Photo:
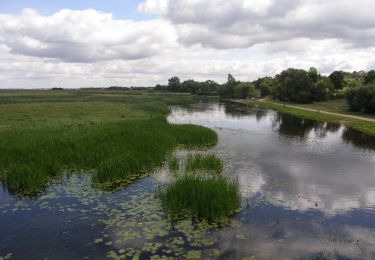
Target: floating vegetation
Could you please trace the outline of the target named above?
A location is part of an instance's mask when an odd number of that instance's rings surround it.
[[[213,154],[204,155],[200,154],[195,154],[197,155],[188,155],[186,162],[185,169],[188,172],[207,172],[218,173],[222,172],[223,168],[223,163],[221,159],[215,155]]]
[[[239,185],[237,180],[228,179],[222,176],[213,176],[209,178],[203,176],[188,174],[187,174],[170,183],[164,189],[160,188],[156,191],[157,196],[161,201],[164,212],[169,218],[174,219],[187,215],[194,219],[206,219],[215,222],[224,222],[230,216],[240,207],[241,199]]]

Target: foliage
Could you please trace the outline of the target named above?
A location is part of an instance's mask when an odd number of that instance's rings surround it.
[[[368,113],[375,113],[375,84],[371,84],[373,85],[365,85],[358,88],[351,88],[346,91],[346,98],[349,106],[352,111],[364,111]]]
[[[180,79],[177,77],[173,77],[168,80],[168,85],[159,85],[161,84],[156,85],[154,89],[157,91],[166,91],[175,92],[188,93],[202,95],[217,95],[220,87],[220,84],[212,80],[208,80],[203,82],[196,81],[191,79],[183,81],[184,82],[180,83]]]
[[[239,186],[237,180],[231,180],[219,175],[209,177],[200,175],[185,174],[185,175],[170,183],[163,189],[160,188],[157,192],[157,196],[161,201],[164,212],[171,220],[187,215],[195,219],[205,219],[216,222],[223,222],[239,208],[241,200],[241,196]]]
[[[313,81],[305,70],[290,68],[292,69],[285,70],[280,74],[276,76],[277,82],[276,91],[278,99],[282,101],[286,101],[306,103],[311,102],[313,98],[312,90],[314,86],[314,82]]]
[[[196,125],[171,125],[166,121],[165,116],[168,112],[168,104],[187,104],[192,102],[193,98],[180,95],[160,95],[125,92],[118,93],[86,91],[40,92],[29,92],[3,93],[0,118],[0,179],[13,194],[33,194],[42,191],[49,181],[53,178],[59,176],[63,169],[88,170],[93,172],[93,178],[96,185],[116,186],[143,175],[162,165],[166,157],[178,146],[183,146],[187,148],[195,148],[213,145],[217,142],[217,136],[214,131]]]
[[[207,172],[220,173],[223,169],[223,164],[222,160],[215,155],[213,154],[205,155],[198,154],[194,155],[189,155],[187,158],[185,166],[185,170],[188,172]]]
[[[364,84],[370,84],[375,83],[375,70],[372,70],[368,72],[364,79]]]
[[[333,84],[331,82],[328,78],[324,77],[320,79],[319,79],[313,87],[311,91],[312,91],[313,99],[315,101],[323,101],[328,100],[331,96],[333,92],[334,88]]]
[[[329,75],[329,77],[333,84],[335,89],[342,89],[343,87],[343,82],[345,77],[345,73],[342,71],[335,71]]]

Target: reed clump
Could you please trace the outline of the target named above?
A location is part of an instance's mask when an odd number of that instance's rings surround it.
[[[218,175],[209,177],[200,175],[190,174],[186,174],[181,177],[171,182],[164,188],[159,188],[156,193],[161,202],[164,212],[168,218],[177,219],[181,217],[188,216],[194,219],[204,219],[215,222],[224,222],[240,207],[241,199],[240,191],[238,181],[226,178],[224,176]]]
[[[223,163],[221,159],[214,154],[206,154],[208,155],[200,154],[197,154],[193,155],[188,155],[185,165],[185,170],[188,172],[203,172],[214,173],[218,173],[222,172],[223,168]]]

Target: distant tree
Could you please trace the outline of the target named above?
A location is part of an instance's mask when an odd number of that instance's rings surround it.
[[[264,77],[262,78],[257,79],[259,80],[254,81],[254,84],[255,88],[260,90],[260,95],[263,97],[267,96],[271,94],[272,94],[275,83],[274,79],[270,77]]]
[[[375,84],[371,84],[373,85],[365,85],[358,88],[349,88],[346,92],[346,99],[351,110],[354,111],[364,111],[370,113],[375,113]]]
[[[235,87],[241,82],[236,81],[234,77],[230,74],[228,74],[228,78],[226,83],[220,87],[219,92],[220,96],[226,98],[233,98],[235,95]]]
[[[334,71],[333,73],[329,75],[329,77],[333,84],[336,90],[344,88],[343,87],[343,82],[345,77],[345,73],[342,71]]]
[[[315,67],[311,67],[308,72],[308,75],[311,80],[315,83],[317,83],[321,77],[319,73],[318,74],[318,70]]]
[[[235,90],[234,95],[235,98],[239,98],[244,99],[250,97],[254,97],[255,95],[255,88],[253,84],[248,82],[246,83],[240,83],[235,86]]]
[[[307,103],[312,102],[313,100],[312,88],[314,87],[314,83],[305,70],[291,68],[291,69],[284,70],[281,74],[277,75],[276,78],[277,82],[276,93],[277,98],[283,101],[287,101]]]
[[[370,70],[366,75],[364,79],[364,84],[368,84],[375,83],[375,70]]]
[[[175,76],[175,77],[170,78],[168,81],[168,87],[170,91],[176,92],[180,91],[181,87],[180,79],[179,78]]]
[[[312,90],[313,100],[316,101],[323,101],[327,100],[332,96],[334,91],[334,87],[330,79],[326,77],[324,77],[320,79],[319,80],[313,87]]]

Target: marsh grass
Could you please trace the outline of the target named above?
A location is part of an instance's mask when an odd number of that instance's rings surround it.
[[[148,173],[160,166],[176,147],[193,148],[207,147],[216,144],[217,136],[215,132],[203,127],[192,125],[172,125],[167,122],[168,105],[178,103],[179,98],[182,104],[188,104],[195,100],[188,96],[141,94],[126,94],[87,92],[70,92],[58,95],[43,92],[20,94],[13,92],[2,100],[0,107],[0,118],[4,119],[0,123],[0,179],[12,194],[34,194],[42,191],[51,180],[60,176],[63,169],[80,170],[90,170],[93,174],[93,180],[96,186],[110,187],[121,183],[125,180],[131,180]]]
[[[214,222],[225,222],[240,207],[241,199],[240,191],[238,181],[229,179],[219,175],[210,177],[208,178],[204,176],[191,174],[186,174],[170,183],[164,188],[159,188],[156,192],[156,196],[160,199],[165,215],[169,218],[173,220],[177,219],[181,217],[188,216],[194,219],[203,219]]]
[[[185,171],[190,172],[201,172],[218,173],[222,172],[223,168],[223,163],[221,159],[214,154],[206,154],[208,155],[200,154],[196,154],[194,155],[188,155],[185,165]]]
[[[174,173],[177,173],[180,169],[180,162],[178,158],[176,157],[172,157],[169,161],[168,166],[169,164],[169,170]]]

